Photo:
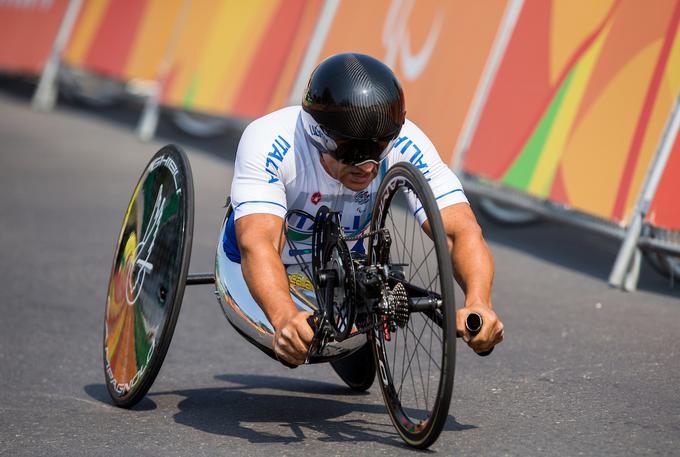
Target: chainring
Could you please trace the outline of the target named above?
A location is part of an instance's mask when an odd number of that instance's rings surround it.
[[[337,341],[342,341],[350,335],[354,324],[356,303],[356,281],[353,262],[351,255],[340,226],[338,213],[329,211],[324,205],[317,213],[315,220],[312,251],[312,257],[313,273],[315,278],[317,299],[320,307],[325,313],[327,321],[332,331],[332,338]]]
[[[347,338],[351,332],[354,321],[354,317],[356,290],[356,286],[352,261],[349,250],[345,241],[339,238],[336,243],[328,248],[330,251],[326,265],[326,269],[335,271],[336,280],[332,292],[332,298],[331,302],[326,304],[328,307],[328,317],[334,333],[334,337],[337,341],[341,341]]]

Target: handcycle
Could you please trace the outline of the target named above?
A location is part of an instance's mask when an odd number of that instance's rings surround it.
[[[373,205],[370,227],[358,234],[346,235],[338,213],[322,206],[315,215],[292,211],[286,216],[313,223],[304,237],[286,237],[289,249],[299,261],[289,269],[291,298],[299,309],[312,313],[308,321],[315,332],[306,363],[334,362],[348,356],[367,344],[372,347],[382,394],[393,425],[407,445],[426,449],[437,439],[447,420],[454,380],[456,331],[453,269],[439,210],[425,178],[413,165],[407,163],[394,165],[383,178]],[[228,202],[221,228],[213,272],[188,274],[193,233],[194,199],[192,173],[186,154],[177,146],[167,145],[151,158],[140,178],[128,206],[117,243],[109,283],[105,316],[103,354],[106,385],[114,405],[131,408],[144,397],[158,374],[173,335],[186,285],[212,284],[225,316],[238,333],[273,359],[273,327],[249,293],[238,263],[229,259],[222,244],[232,210]],[[483,324],[479,315],[471,313],[465,323],[471,334],[479,331]],[[428,222],[428,234],[422,229],[413,214],[423,210]],[[358,242],[365,250],[355,249]]]

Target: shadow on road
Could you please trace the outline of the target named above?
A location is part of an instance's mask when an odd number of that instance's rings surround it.
[[[225,374],[215,376],[215,379],[231,383],[241,385],[238,390],[261,389],[273,389],[281,391],[309,394],[355,396],[361,397],[370,394],[367,392],[360,392],[354,391],[343,385],[303,379],[289,378],[276,376],[258,375],[258,376],[239,374]]]
[[[180,412],[175,415],[176,422],[210,433],[247,439],[250,443],[287,443],[300,442],[308,438],[309,433],[320,435],[319,440],[324,442],[371,441],[401,447],[401,441],[397,435],[386,428],[384,424],[377,424],[365,418],[356,418],[356,413],[378,414],[383,410],[382,406],[355,404],[327,398],[257,393],[239,388],[210,388],[175,392],[187,398],[178,404]],[[355,418],[345,420],[341,417],[354,413]]]
[[[345,387],[329,383],[284,377],[234,374],[216,375],[217,380],[228,382],[232,386],[181,390],[149,393],[132,411],[156,410],[156,403],[149,398],[169,395],[185,397],[176,405],[179,410],[173,417],[176,422],[208,433],[245,439],[252,443],[274,443],[285,444],[314,439],[324,442],[376,442],[400,448],[406,446],[393,428],[382,404],[367,404],[354,401],[369,394],[354,392]],[[105,384],[90,384],[83,389],[92,399],[111,404]],[[460,431],[477,427],[459,423],[450,415],[444,430],[449,431]],[[327,396],[341,396],[349,401],[332,398]]]

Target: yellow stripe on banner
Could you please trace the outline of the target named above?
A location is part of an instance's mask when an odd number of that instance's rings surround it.
[[[565,188],[572,207],[605,219],[611,218],[612,210],[614,206],[633,137],[643,108],[648,86],[661,48],[661,40],[658,40],[629,57],[628,61],[621,67],[592,102],[588,111],[574,129],[561,162]]]
[[[73,32],[62,58],[64,62],[76,66],[82,65],[88,50],[103,18],[105,13],[108,8],[110,0],[91,0],[83,2],[79,19]]]
[[[549,60],[550,64],[549,68],[550,82],[554,84],[579,44],[583,42],[598,26],[607,16],[616,0],[581,1],[567,0],[553,0],[550,15],[550,34],[549,41],[550,49]]]
[[[680,87],[680,29],[676,33],[675,38],[666,67],[666,78],[669,84],[670,93],[667,94],[672,97],[677,96],[677,91]]]
[[[605,41],[611,29],[611,25],[607,25],[600,35],[578,63],[568,91],[556,116],[531,180],[528,189],[529,193],[547,198],[551,188],[556,170],[572,129],[573,124],[592,73]]]
[[[194,101],[195,108],[211,111],[230,109],[256,51],[262,35],[267,28],[278,3],[267,0],[253,0],[246,2],[231,0],[223,3],[221,8],[215,12],[217,19],[204,45],[198,69],[199,83]]]
[[[155,80],[157,76],[159,66],[165,56],[170,39],[175,27],[179,12],[185,0],[147,0],[147,4],[136,36],[134,45],[124,70],[123,75],[125,79],[137,78]]]
[[[220,0],[203,0],[199,1],[191,1],[188,15],[178,40],[176,51],[172,60],[172,78],[168,83],[167,91],[162,101],[166,104],[174,106],[184,106],[196,74],[196,70],[200,57],[200,52],[215,21],[215,12]]]

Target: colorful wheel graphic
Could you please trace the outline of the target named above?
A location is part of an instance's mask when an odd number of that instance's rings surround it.
[[[116,250],[107,294],[103,347],[106,384],[114,403],[124,407],[133,406],[145,395],[157,375],[170,343],[181,305],[190,256],[193,225],[193,184],[189,163],[184,152],[176,146],[170,145],[161,149],[149,162],[136,187],[126,212]]]

